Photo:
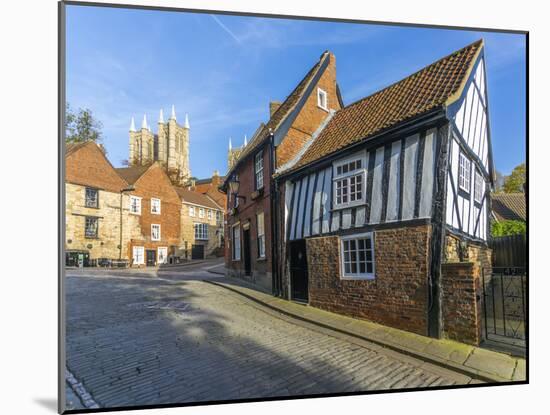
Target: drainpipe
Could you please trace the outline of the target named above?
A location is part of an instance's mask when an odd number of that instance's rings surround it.
[[[272,276],[272,291],[274,295],[278,297],[281,296],[281,287],[278,269],[278,247],[279,243],[278,230],[278,184],[277,179],[273,180],[273,174],[275,173],[276,155],[274,141],[274,135],[270,128],[270,138],[269,142],[270,148],[270,188],[271,210],[271,236],[272,234],[271,242]]]
[[[120,192],[120,223],[119,230],[120,228],[119,237],[119,260],[123,259],[122,258],[122,252],[123,230],[123,196],[124,192],[132,191],[136,189],[133,187],[129,187],[127,188],[123,188]]]

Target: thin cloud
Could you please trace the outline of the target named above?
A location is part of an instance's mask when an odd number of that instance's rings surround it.
[[[220,21],[218,17],[214,15],[210,15],[215,22],[225,31],[238,43],[239,43],[240,45],[241,41],[225,24]]]

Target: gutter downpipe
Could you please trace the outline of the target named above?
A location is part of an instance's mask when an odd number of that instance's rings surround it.
[[[281,294],[281,287],[278,269],[278,246],[279,242],[278,231],[278,180],[273,178],[275,170],[276,157],[273,132],[270,129],[270,138],[269,142],[270,150],[270,196],[271,208],[271,250],[272,286],[272,294],[280,298]]]

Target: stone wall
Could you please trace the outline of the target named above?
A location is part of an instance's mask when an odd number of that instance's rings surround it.
[[[480,266],[473,262],[457,262],[453,263],[447,263],[442,265],[441,281],[441,297],[443,330],[444,336],[450,339],[474,345],[479,345],[481,338],[481,319],[482,315],[481,302]]]
[[[65,187],[66,209],[65,213],[66,219],[66,229],[65,250],[80,250],[89,252],[91,259],[103,258],[116,259],[121,258],[125,259],[129,258],[127,242],[131,237],[136,237],[139,232],[140,227],[138,218],[128,214],[129,197],[123,194],[122,203],[122,224],[121,223],[120,206],[121,202],[120,193],[99,190],[99,208],[85,207],[85,186],[66,183]],[[98,238],[85,238],[85,220],[86,216],[98,217]],[[122,243],[120,229],[122,225]]]
[[[223,228],[219,227],[216,222],[216,210],[207,208],[205,206],[205,214],[204,218],[200,218],[199,213],[200,206],[183,203],[181,211],[181,243],[178,251],[178,255],[184,258],[191,259],[191,253],[192,245],[197,244],[205,246],[204,251],[205,256],[212,255],[214,250],[221,246],[221,231]],[[194,223],[208,223],[208,240],[196,240],[195,238]],[[195,216],[189,216],[189,208],[194,205],[195,211]],[[212,214],[211,219],[208,219],[208,210],[211,210]]]
[[[374,231],[375,265],[375,278],[371,280],[350,280],[341,278],[340,265],[340,241],[338,236],[330,236],[307,239],[307,254],[309,273],[309,305],[330,311],[370,320],[382,324],[420,334],[427,335],[427,325],[429,250],[431,231],[431,225],[419,225],[392,229]]]

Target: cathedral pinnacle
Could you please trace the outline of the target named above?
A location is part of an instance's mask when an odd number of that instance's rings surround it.
[[[184,128],[188,129],[190,128],[189,124],[188,115],[186,112],[185,117]]]
[[[143,129],[147,129],[148,130],[149,128],[147,124],[146,114],[144,114],[144,115],[141,128]]]
[[[160,109],[159,117],[159,121],[157,122],[161,123],[164,123],[163,109]]]
[[[131,118],[131,123],[129,131],[131,132],[135,132],[136,131],[134,117]]]
[[[175,106],[173,104],[172,106],[170,119],[176,120]]]

